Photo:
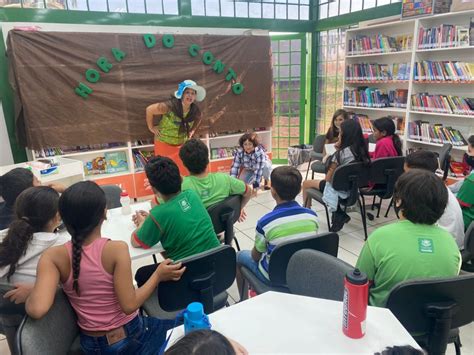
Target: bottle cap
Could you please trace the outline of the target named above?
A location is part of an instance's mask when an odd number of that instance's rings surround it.
[[[193,302],[188,305],[187,310],[189,320],[198,321],[202,319],[204,313],[203,306],[200,302]]]
[[[352,271],[347,273],[346,276],[347,279],[350,283],[358,285],[362,285],[367,283],[368,281],[366,274],[362,272],[357,268],[356,268]]]
[[[125,197],[129,196],[128,192],[125,190],[123,190],[120,195],[121,197]]]

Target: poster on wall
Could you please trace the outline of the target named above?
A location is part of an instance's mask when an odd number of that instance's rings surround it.
[[[220,133],[235,130],[272,126],[273,106],[270,38],[266,36],[174,35],[168,34],[78,33],[54,32],[33,32],[13,30],[8,33],[7,50],[10,67],[10,82],[15,94],[16,126],[21,143],[32,150],[48,147],[108,143],[150,138],[145,119],[145,110],[148,105],[169,99],[183,80],[192,79],[207,90],[206,100],[198,104],[204,117],[198,133]]]

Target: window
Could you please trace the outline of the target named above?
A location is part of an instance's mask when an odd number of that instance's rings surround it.
[[[401,0],[319,0],[319,19],[324,19],[341,15],[371,8],[385,5],[393,3],[401,2]]]

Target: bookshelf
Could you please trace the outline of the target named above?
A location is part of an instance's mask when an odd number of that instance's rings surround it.
[[[74,159],[77,163],[74,167],[82,166],[82,175],[85,180],[92,180],[101,185],[113,184],[118,185],[123,189],[127,190],[133,199],[150,195],[150,191],[144,188],[145,175],[144,166],[149,158],[154,155],[154,148],[153,139],[149,140],[117,143],[77,147],[46,148],[39,151],[27,150],[29,160],[36,160],[44,158],[65,159]],[[199,138],[208,146],[210,153],[209,172],[229,172],[233,159],[232,151],[238,144],[238,139],[244,132],[231,134],[210,136],[206,135]],[[256,129],[261,142],[266,148],[271,159],[271,129]]]
[[[453,156],[461,156],[468,148],[462,141],[461,135],[465,140],[474,133],[474,107],[469,106],[474,103],[474,47],[465,42],[464,34],[469,30],[470,18],[474,16],[474,10],[443,14],[351,29],[346,32],[346,48],[344,82],[344,108],[358,116],[365,133],[370,133],[367,117],[371,120],[388,115],[405,117],[404,131],[402,135],[405,149],[421,148],[438,150],[444,142],[451,142],[453,146]],[[397,69],[401,63],[409,63],[402,74],[395,77],[390,71],[398,63]],[[393,100],[393,92],[399,94],[397,100]],[[406,106],[399,101],[406,99]],[[379,38],[386,38],[385,42]]]

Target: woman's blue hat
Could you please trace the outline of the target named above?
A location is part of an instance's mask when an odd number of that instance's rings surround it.
[[[187,88],[188,88],[192,89],[196,91],[196,101],[201,102],[206,96],[206,90],[202,87],[197,85],[195,81],[189,80],[185,80],[179,84],[178,89],[174,94],[177,99],[181,99],[184,92]]]

